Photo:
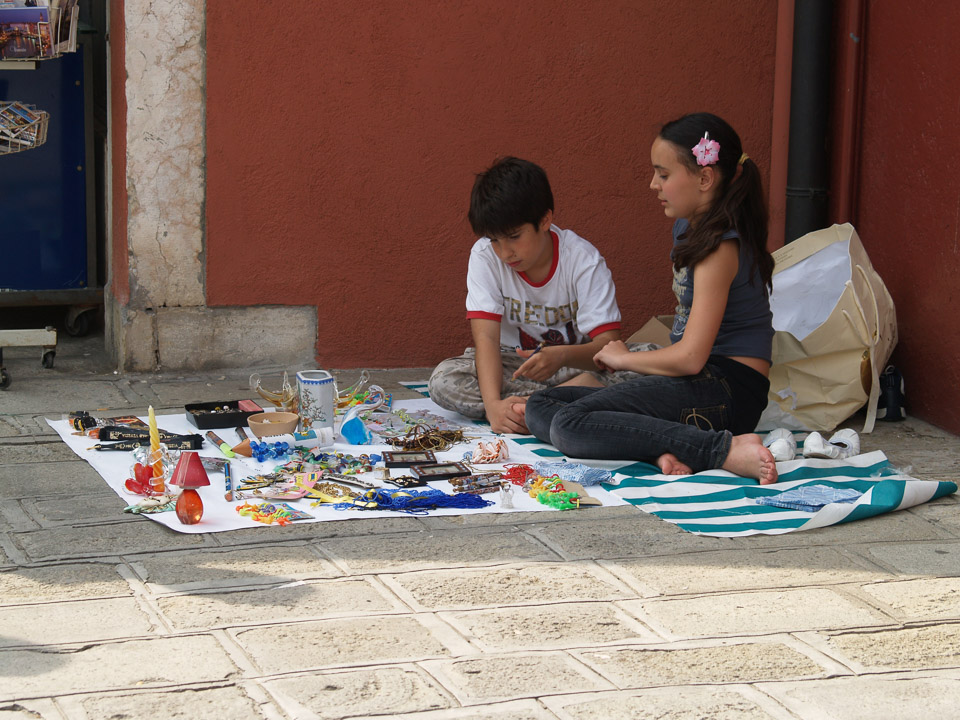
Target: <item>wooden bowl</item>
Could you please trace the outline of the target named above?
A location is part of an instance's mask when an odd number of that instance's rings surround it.
[[[257,438],[292,433],[296,431],[300,418],[295,412],[267,412],[254,414],[248,418],[248,425],[250,429]]]

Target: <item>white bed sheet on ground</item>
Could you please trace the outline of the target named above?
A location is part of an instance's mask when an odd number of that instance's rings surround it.
[[[228,502],[225,498],[223,475],[218,472],[208,472],[211,484],[198,490],[204,505],[203,519],[196,525],[183,525],[172,511],[144,515],[178,532],[191,533],[217,532],[252,527],[272,527],[240,515],[234,508],[247,500]],[[86,436],[75,436],[68,420],[46,420],[76,454],[90,463],[124,502],[117,507],[117,512],[141,499],[125,491],[124,482],[133,473],[131,452],[95,451],[89,449],[98,442]],[[457,414],[444,410],[428,399],[398,401],[393,406],[408,411],[425,410],[472,426],[464,431],[469,436],[477,436],[469,443],[459,444],[447,451],[437,453],[438,461],[461,460],[465,452],[476,448],[477,439],[488,441],[495,438],[487,425],[472,425],[472,421]],[[498,492],[480,496],[493,501],[492,505],[478,509],[447,508],[428,511],[430,515],[451,515],[514,512],[559,512],[541,504],[517,488],[512,497],[513,509],[501,506]],[[312,516],[312,520],[303,520],[298,523],[367,518],[410,516],[403,512],[353,509],[337,510],[329,505],[313,507],[309,498],[292,501],[282,501]],[[280,462],[274,460],[259,464],[255,459],[238,457],[231,461],[235,488],[242,479],[260,472],[269,471]],[[506,435],[510,456],[508,463],[533,463],[539,460],[560,460],[555,457],[544,457],[536,453],[537,447],[513,441]],[[203,433],[187,420],[185,413],[157,415],[158,428],[178,434]],[[338,443],[334,450],[350,455],[371,454],[395,449],[388,445],[370,445],[356,446]],[[587,492],[607,506],[630,504],[625,500],[597,486],[586,487]],[[216,434],[228,443],[239,443],[240,439],[233,429],[215,429]],[[200,452],[202,456],[223,457],[206,439]],[[430,486],[448,493],[453,490],[447,481],[430,482]],[[589,461],[590,466],[612,469],[624,464]],[[501,464],[476,466],[478,470],[503,468]],[[365,481],[376,483],[373,473],[359,476]],[[409,474],[405,469],[392,470],[393,475]],[[589,507],[575,512],[591,512]]]

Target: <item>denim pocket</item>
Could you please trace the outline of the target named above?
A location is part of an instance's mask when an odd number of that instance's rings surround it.
[[[728,397],[732,396],[731,387],[724,373],[718,371],[709,365],[705,365],[699,374],[693,378],[693,387],[699,387],[707,386],[712,383],[719,383]]]
[[[706,430],[722,430],[728,428],[729,418],[729,410],[727,405],[718,405],[710,407],[682,408],[678,422]]]

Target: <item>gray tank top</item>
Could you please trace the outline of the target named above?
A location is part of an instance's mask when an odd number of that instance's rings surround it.
[[[758,271],[753,271],[753,252],[743,243],[739,243],[739,268],[731,286],[722,322],[711,353],[727,357],[733,356],[756,357],[772,361],[772,340],[774,333],[768,295]],[[694,293],[693,272],[685,267],[674,271],[673,290],[678,302],[670,337],[675,344],[682,337],[689,315]],[[673,224],[674,247],[684,242],[680,238],[689,228],[688,220],[680,219]],[[724,235],[724,239],[740,239],[736,231],[730,231]]]

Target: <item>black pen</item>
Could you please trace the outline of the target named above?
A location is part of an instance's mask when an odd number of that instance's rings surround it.
[[[529,357],[531,357],[539,352],[545,347],[546,343],[542,341],[537,344],[533,351]],[[520,350],[524,349],[517,345],[517,351],[522,351]]]
[[[544,341],[540,341],[529,356],[524,360],[524,363],[542,350],[546,344]],[[520,373],[519,374],[519,367],[512,375],[513,379],[516,379]],[[517,345],[517,351],[524,349]]]

